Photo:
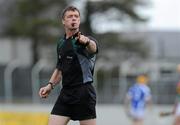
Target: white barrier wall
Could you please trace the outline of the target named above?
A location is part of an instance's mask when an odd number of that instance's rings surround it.
[[[14,40],[10,39],[0,39],[0,64],[7,64],[13,61],[13,60],[17,60],[23,64],[24,65],[30,65],[32,62],[32,55],[31,50],[32,52],[31,48],[32,50],[31,46],[32,46],[30,41],[21,39]]]

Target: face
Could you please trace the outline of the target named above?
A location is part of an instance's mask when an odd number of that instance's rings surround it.
[[[74,10],[76,11],[67,11],[64,16],[64,19],[62,19],[62,22],[65,28],[69,30],[74,30],[79,29],[80,21],[80,15],[79,15],[78,11]]]

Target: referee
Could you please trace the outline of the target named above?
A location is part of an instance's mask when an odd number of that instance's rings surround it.
[[[39,89],[39,96],[42,98],[47,98],[51,91],[55,86],[57,84],[62,80],[62,89],[58,98],[51,112],[48,125],[67,125],[70,120],[78,120],[80,123],[80,125],[96,125],[96,108],[95,110],[96,102],[96,95],[94,87],[92,86],[93,78],[94,67],[96,58],[96,55],[98,51],[97,41],[93,37],[84,35],[79,31],[80,21],[80,12],[76,7],[72,6],[67,6],[62,13],[62,22],[64,26],[65,34],[58,42],[57,47],[57,64],[55,69],[47,85]]]

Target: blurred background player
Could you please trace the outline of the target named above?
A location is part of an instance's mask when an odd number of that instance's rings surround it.
[[[177,91],[176,101],[175,102],[172,114],[176,115],[175,116],[175,118],[174,125],[180,125],[180,80],[177,85],[176,91]]]
[[[129,115],[133,122],[133,125],[142,125],[144,124],[144,120],[145,106],[148,102],[149,105],[151,101],[151,91],[149,87],[147,86],[148,80],[147,76],[143,75],[141,75],[136,78],[136,83],[134,85],[130,87],[127,93],[125,101],[125,107],[128,115],[128,117]]]

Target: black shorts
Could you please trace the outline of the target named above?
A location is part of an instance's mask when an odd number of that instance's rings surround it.
[[[51,114],[57,115],[70,117],[72,121],[73,120],[83,120],[92,119],[96,118],[96,108],[95,110],[96,102],[96,94],[94,88],[91,84],[85,84],[71,88],[64,88],[62,89],[60,94],[51,112]]]

